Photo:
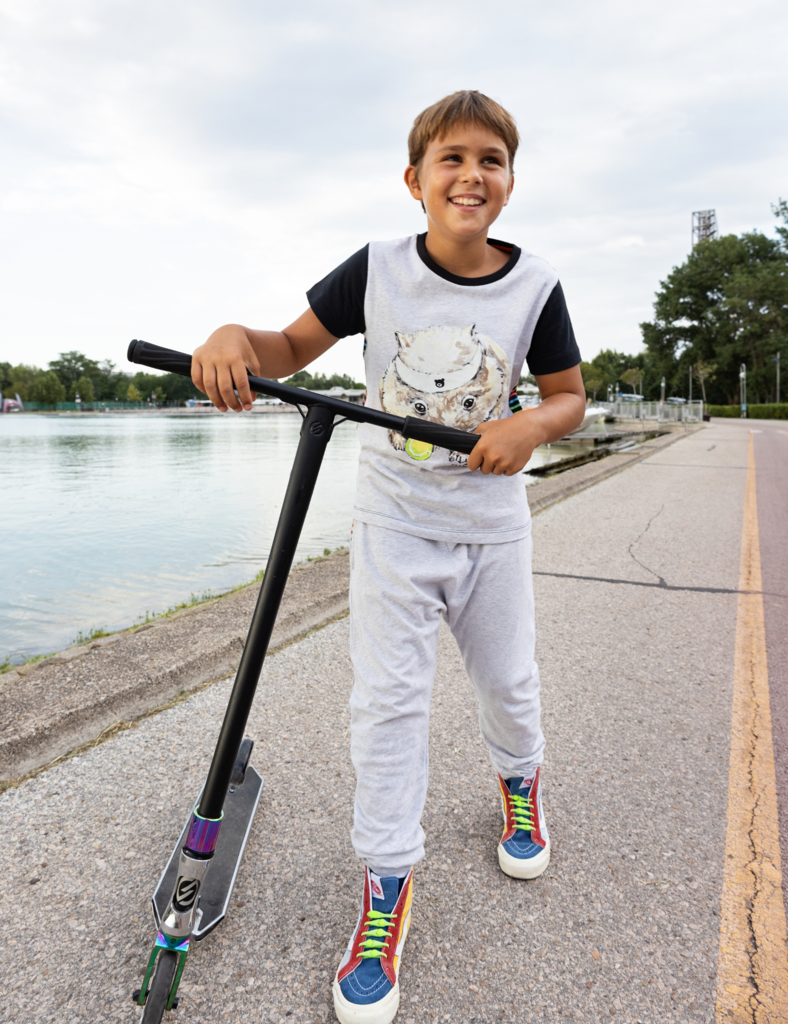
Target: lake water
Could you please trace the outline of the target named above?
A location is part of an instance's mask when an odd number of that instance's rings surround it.
[[[207,591],[219,593],[253,578],[265,565],[297,443],[302,419],[296,414],[239,416],[202,414],[167,416],[145,413],[118,415],[0,415],[0,561],[3,583],[0,593],[0,661],[9,656],[14,663],[32,655],[59,650],[92,628],[118,629]],[[339,424],[328,448],[297,554],[300,560],[348,544],[359,446],[354,424]],[[554,446],[551,452],[537,451],[531,465],[568,456],[568,448]]]

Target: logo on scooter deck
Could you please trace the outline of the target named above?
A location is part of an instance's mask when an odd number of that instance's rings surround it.
[[[200,885],[199,880],[181,876],[176,883],[173,905],[180,912],[188,911],[194,904]]]

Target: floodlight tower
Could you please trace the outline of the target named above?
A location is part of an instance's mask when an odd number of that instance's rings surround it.
[[[692,244],[693,248],[700,242],[718,237],[718,230],[716,214],[716,210],[712,209],[706,210],[694,211],[692,215]]]

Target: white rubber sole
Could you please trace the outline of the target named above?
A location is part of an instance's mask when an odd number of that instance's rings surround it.
[[[550,859],[550,844],[548,839],[547,845],[542,852],[531,858],[523,859],[512,857],[500,843],[498,847],[498,853],[499,863],[502,871],[511,877],[525,879],[532,879],[541,875],[549,865]]]
[[[373,1004],[360,1005],[351,1003],[343,996],[338,982],[335,978],[333,985],[333,996],[335,1013],[341,1024],[390,1024],[397,1012],[399,1005],[399,985],[398,980],[394,987],[384,998]]]

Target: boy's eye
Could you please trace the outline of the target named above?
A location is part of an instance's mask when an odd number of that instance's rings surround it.
[[[420,415],[425,415],[427,412],[427,406],[424,402],[420,401],[416,401],[413,405],[414,410]]]
[[[475,397],[466,397],[462,402],[463,408],[467,410],[471,410],[474,406],[475,402]]]

